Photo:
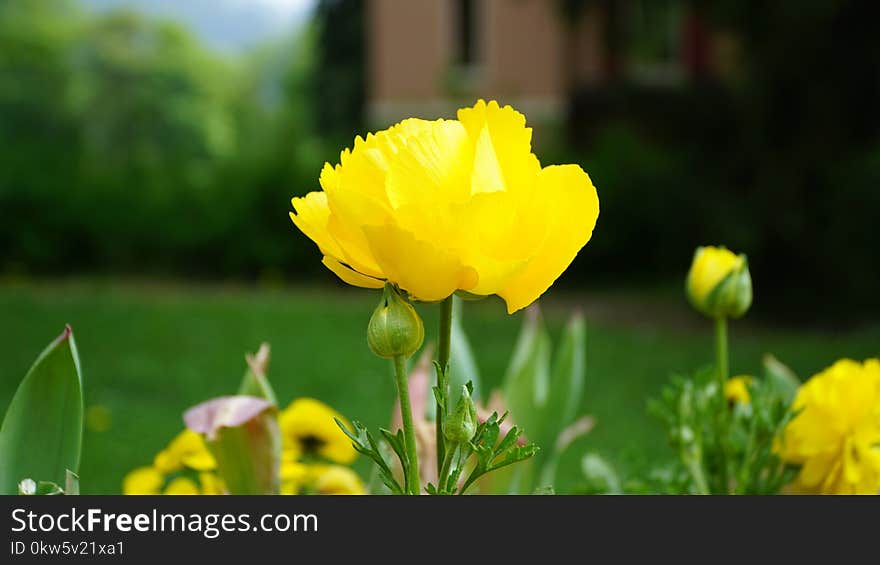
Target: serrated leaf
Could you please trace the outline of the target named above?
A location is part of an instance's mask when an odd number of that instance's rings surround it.
[[[48,481],[64,485],[67,470],[78,470],[82,439],[83,411],[82,382],[79,358],[72,330],[68,325],[62,334],[41,353],[20,384],[8,408],[0,430],[0,494],[17,494],[20,480],[30,477],[37,481]]]
[[[494,449],[495,455],[498,456],[502,454],[516,442],[521,433],[520,429],[514,425],[507,433]]]
[[[334,418],[338,427],[352,440],[353,447],[360,453],[368,457],[376,463],[380,478],[393,494],[403,494],[403,489],[397,481],[384,456],[381,447],[370,432],[359,421],[353,421],[352,424],[355,428],[355,432],[350,431],[339,419]],[[386,430],[381,430],[383,434],[387,434],[386,437],[395,438],[392,434]],[[405,467],[405,463],[401,460],[401,464]]]

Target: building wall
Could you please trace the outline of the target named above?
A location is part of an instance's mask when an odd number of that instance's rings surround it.
[[[563,111],[566,74],[564,51],[567,42],[553,0],[474,0],[475,22],[474,47],[477,53],[475,64],[468,68],[456,67],[459,2],[452,0],[368,0],[367,60],[368,64],[368,111],[373,124],[382,126],[406,116],[436,117],[453,115],[455,108],[479,98],[494,98],[519,108],[535,119],[554,119]]]
[[[484,0],[486,37],[485,70],[485,80],[480,89],[482,94],[488,97],[514,101],[529,114],[556,114],[562,105],[565,80],[563,50],[565,46],[565,33],[552,0]]]

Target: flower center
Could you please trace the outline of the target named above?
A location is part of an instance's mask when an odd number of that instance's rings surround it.
[[[299,442],[302,447],[304,453],[311,455],[314,454],[323,447],[327,443],[324,439],[315,435],[307,435],[299,437]]]

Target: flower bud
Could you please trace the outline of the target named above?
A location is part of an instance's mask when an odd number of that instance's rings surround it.
[[[724,247],[697,247],[686,283],[686,293],[690,302],[698,311],[712,318],[726,317],[739,318],[748,310],[752,301],[752,283],[745,254],[736,255]]]
[[[368,327],[368,343],[372,351],[378,356],[385,358],[393,358],[397,356],[410,357],[421,347],[424,337],[424,331],[423,322],[413,307],[392,284],[385,284],[382,300],[372,315]]]
[[[476,409],[467,387],[463,385],[460,398],[454,410],[443,422],[443,433],[447,440],[452,443],[464,443],[470,440],[473,436],[476,430],[477,416]]]

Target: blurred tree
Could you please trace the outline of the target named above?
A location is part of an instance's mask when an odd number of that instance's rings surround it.
[[[848,0],[783,0],[771,3],[754,0],[694,1],[694,5],[719,28],[730,30],[739,38],[743,79],[733,84],[738,103],[733,108],[740,126],[737,154],[728,156],[739,164],[740,194],[747,202],[754,238],[756,269],[772,276],[765,284],[775,293],[771,299],[803,305],[804,293],[791,291],[805,286],[811,296],[835,296],[831,301],[817,301],[812,307],[830,315],[847,303],[868,314],[880,312],[880,297],[876,292],[876,282],[880,276],[880,264],[875,259],[880,242],[880,232],[867,226],[875,225],[880,202],[876,182],[880,169],[876,168],[880,151],[880,54],[876,23],[880,17],[880,3]]]
[[[223,210],[210,201],[219,198],[216,175],[219,164],[234,156],[238,140],[232,113],[229,84],[237,82],[234,71],[203,51],[186,31],[171,23],[149,21],[134,13],[116,11],[94,22],[75,49],[75,62],[79,80],[77,99],[81,122],[83,199],[79,202],[93,224],[92,229],[106,239],[102,247],[110,256],[99,257],[104,262],[133,265],[149,250],[180,256],[214,234],[214,213]]]
[[[4,0],[0,5],[0,149],[0,207],[3,217],[0,228],[0,271],[21,271],[31,264],[48,265],[69,248],[66,244],[58,248],[48,242],[44,234],[71,225],[64,199],[56,199],[58,185],[70,189],[70,179],[75,178],[77,169],[78,119],[72,102],[75,79],[70,60],[71,48],[77,38],[83,19],[69,0]]]

